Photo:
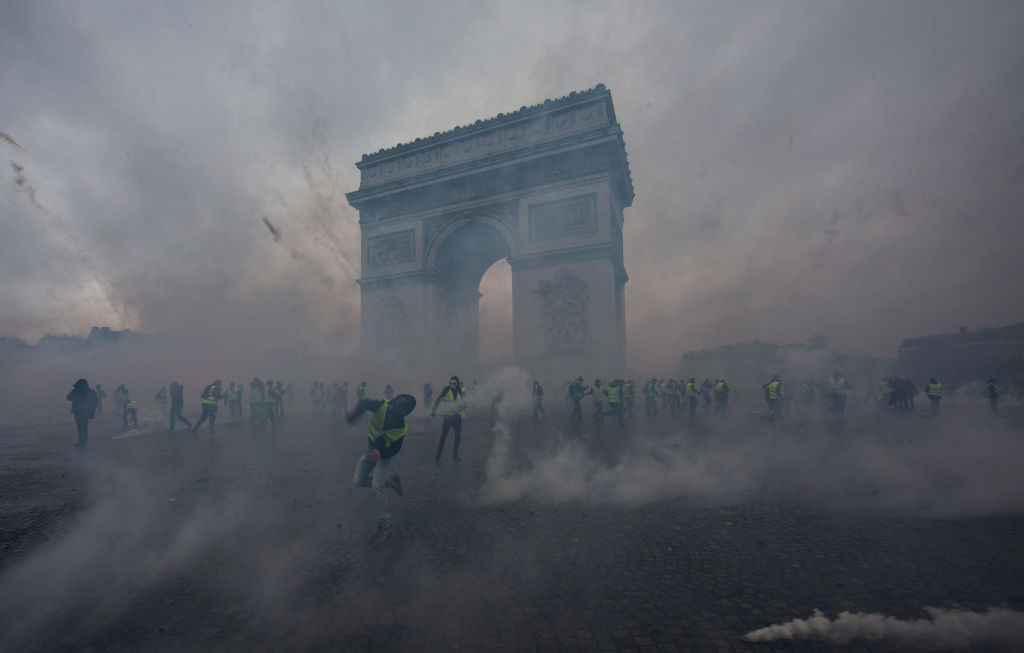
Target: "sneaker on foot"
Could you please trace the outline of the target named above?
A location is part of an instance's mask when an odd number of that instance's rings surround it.
[[[390,534],[390,526],[386,526],[378,525],[377,531],[375,533],[370,539],[369,542],[371,544],[376,544],[382,542],[386,540]]]
[[[398,496],[404,496],[404,492],[400,478],[398,474],[392,474],[388,479],[384,487],[392,489]]]

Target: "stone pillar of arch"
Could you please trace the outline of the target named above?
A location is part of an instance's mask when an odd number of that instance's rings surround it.
[[[360,188],[346,196],[359,213],[362,238],[361,319],[363,351],[382,363],[431,375],[470,374],[478,371],[478,310],[480,278],[495,261],[506,258],[512,267],[514,362],[551,382],[579,374],[606,377],[623,373],[626,365],[624,287],[627,280],[622,254],[623,210],[632,204],[633,190],[621,130],[615,118],[610,91],[601,84],[594,88],[362,157]]]

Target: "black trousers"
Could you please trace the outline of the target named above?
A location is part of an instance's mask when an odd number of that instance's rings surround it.
[[[89,419],[88,415],[79,413],[74,413],[74,417],[78,434],[78,443],[83,445],[87,443],[88,439],[88,431]]]
[[[174,431],[176,418],[182,421],[188,429],[192,428],[192,423],[181,414],[182,405],[171,404],[169,422],[170,420],[170,430]]]
[[[457,414],[455,415],[446,415],[443,419],[442,430],[435,458],[436,461],[439,461],[443,452],[447,436],[450,431],[454,431],[453,450],[453,459],[459,460],[459,448],[461,439],[462,423],[462,416]]]
[[[202,415],[192,428],[192,432],[196,432],[201,424],[208,420],[209,422],[209,430],[211,433],[215,431],[215,425],[217,410],[218,409],[217,405],[209,404],[202,404]]]
[[[572,411],[570,417],[570,422],[582,422],[583,420],[581,412],[581,406],[579,398],[572,398],[573,406]]]

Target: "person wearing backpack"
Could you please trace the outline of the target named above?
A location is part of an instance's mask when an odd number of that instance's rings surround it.
[[[99,401],[98,395],[88,384],[86,379],[80,378],[74,384],[66,399],[71,402],[71,412],[74,416],[78,434],[77,447],[86,447],[88,440],[88,428],[89,420],[94,418]]]
[[[192,428],[192,434],[197,433],[199,426],[206,421],[209,420],[209,432],[214,434],[216,417],[218,406],[222,397],[221,390],[222,381],[218,379],[206,386],[201,394],[202,415]]]

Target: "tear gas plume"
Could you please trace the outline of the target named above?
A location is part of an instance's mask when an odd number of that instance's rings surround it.
[[[280,242],[281,238],[281,235],[266,216],[263,216],[262,219],[263,222],[274,238],[275,242]]]
[[[334,279],[328,274],[323,271],[321,265],[315,260],[304,252],[292,246],[286,246],[290,254],[291,259],[303,262],[314,274],[317,281],[328,288],[333,288],[334,284]],[[275,243],[282,243],[283,236],[265,216],[262,219],[273,238]]]
[[[8,134],[0,130],[0,140],[3,140],[7,142],[20,152],[27,155],[28,153],[15,139]]]
[[[85,275],[73,274],[77,286],[75,294],[87,298],[95,315],[107,315],[111,310],[119,319],[119,327],[124,328],[134,323],[130,308],[119,299],[110,284],[68,226],[62,217],[42,204],[38,199],[36,187],[28,180],[24,166],[11,162],[16,190],[25,194],[33,207],[44,215],[54,242],[59,243],[70,255],[76,271],[79,266],[85,270]],[[63,313],[62,301],[48,291],[58,305],[58,310]]]
[[[697,431],[682,430],[671,436],[646,435],[642,428],[624,442],[608,432],[617,428],[609,422],[574,436],[551,427],[540,441],[523,441],[518,424],[501,422],[495,425],[495,443],[487,458],[487,479],[480,496],[485,502],[498,503],[523,499],[554,503],[571,501],[636,505],[669,498],[683,498],[696,505],[722,505],[762,498],[799,501],[829,511],[877,510],[940,516],[1024,514],[1024,480],[1019,473],[1019,461],[1024,459],[1024,443],[1010,425],[995,423],[983,426],[965,421],[943,425],[921,419],[897,423],[875,422],[868,429],[847,433],[826,427],[816,420],[773,429],[753,415],[729,425]]]
[[[1024,613],[1010,609],[994,607],[980,613],[965,610],[925,607],[928,618],[903,620],[877,613],[852,613],[844,610],[834,619],[830,619],[816,609],[811,617],[768,626],[748,633],[743,638],[751,642],[768,642],[784,640],[819,640],[833,644],[846,645],[854,641],[879,642],[892,646],[935,651],[953,651],[968,650],[978,647],[1007,651],[1018,650],[1024,638]]]

